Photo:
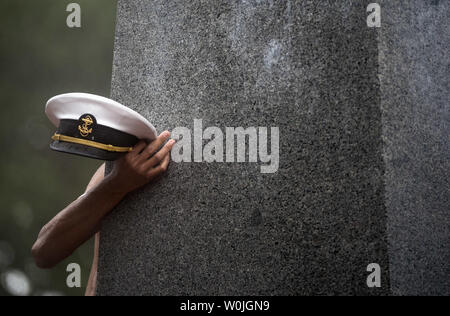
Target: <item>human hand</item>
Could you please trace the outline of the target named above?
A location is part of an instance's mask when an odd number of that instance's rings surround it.
[[[170,159],[170,152],[176,140],[169,140],[158,152],[158,149],[170,138],[170,132],[166,131],[158,136],[153,142],[147,145],[145,141],[140,141],[134,146],[133,150],[115,161],[112,172],[108,176],[113,185],[114,191],[120,194],[125,194],[139,188],[155,179],[167,170]]]

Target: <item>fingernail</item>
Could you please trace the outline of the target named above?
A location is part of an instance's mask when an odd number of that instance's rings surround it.
[[[168,131],[164,131],[162,134],[162,136],[168,138],[166,137],[170,137],[170,132]]]

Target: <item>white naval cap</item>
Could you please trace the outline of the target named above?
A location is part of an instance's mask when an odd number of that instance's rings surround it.
[[[56,96],[47,101],[45,112],[49,119],[57,128],[57,132],[52,136],[53,141],[50,146],[54,150],[105,160],[115,160],[124,153],[130,151],[135,144],[141,139],[150,142],[157,138],[157,132],[151,123],[138,113],[119,103],[107,98],[95,95],[83,93],[69,93]]]

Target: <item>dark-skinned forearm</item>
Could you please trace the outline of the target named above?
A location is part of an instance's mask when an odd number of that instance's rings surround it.
[[[32,250],[37,265],[42,268],[50,268],[69,256],[81,245],[89,239],[98,231],[101,220],[125,197],[126,192],[120,191],[112,176],[107,176],[97,185],[69,205],[47,224],[42,230]]]
[[[175,142],[174,140],[168,140],[171,132],[165,131],[149,144],[142,139],[134,146],[132,151],[116,160],[113,169],[110,174],[63,210],[43,228],[32,250],[36,263],[40,268],[50,268],[69,256],[81,245],[90,238],[98,231],[102,219],[124,198],[127,193],[135,190],[156,179],[167,170],[170,160],[170,152]],[[104,169],[99,169],[90,182],[100,177]]]

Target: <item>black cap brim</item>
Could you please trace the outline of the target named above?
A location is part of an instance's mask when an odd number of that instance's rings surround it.
[[[108,161],[112,161],[117,159],[121,157],[125,153],[112,152],[84,145],[79,144],[60,141],[52,141],[50,144],[50,148],[55,151],[87,157],[102,160]]]

